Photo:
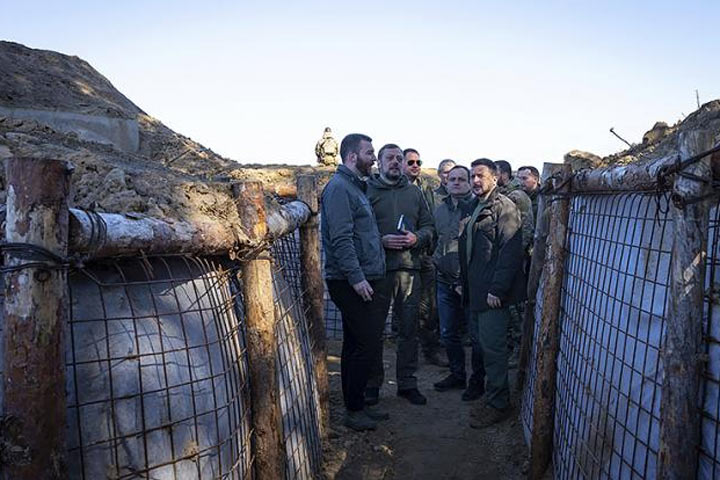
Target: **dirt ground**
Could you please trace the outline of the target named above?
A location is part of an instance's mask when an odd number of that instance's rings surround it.
[[[439,393],[433,390],[432,384],[447,375],[448,369],[421,363],[417,374],[420,390],[429,398],[426,406],[416,406],[395,395],[394,375],[394,344],[386,342],[384,353],[386,383],[381,391],[380,408],[389,412],[391,419],[381,423],[375,432],[356,433],[342,425],[344,411],[340,383],[340,342],[336,341],[328,345],[331,397],[331,438],[325,452],[325,478],[341,480],[428,479],[468,480],[473,479],[515,479],[526,478],[522,470],[528,456],[522,433],[522,427],[517,415],[511,419],[483,430],[472,430],[468,425],[470,406],[476,402],[462,402],[460,390]],[[519,403],[516,394],[513,403]]]

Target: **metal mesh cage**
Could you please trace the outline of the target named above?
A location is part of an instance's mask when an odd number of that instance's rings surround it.
[[[650,478],[655,477],[659,444],[659,415],[662,374],[659,367],[659,354],[666,310],[672,241],[672,225],[667,218],[667,199],[665,195],[622,194],[618,195],[583,195],[572,199],[567,241],[567,255],[560,316],[561,334],[557,368],[554,465],[557,478],[632,478]]]
[[[66,329],[66,345],[69,478],[237,479],[252,478],[253,462],[248,360],[245,336],[244,310],[238,264],[222,259],[198,258],[181,255],[166,255],[95,262],[69,274],[70,316]],[[273,288],[279,356],[277,362],[288,478],[313,478],[320,472],[322,451],[319,432],[319,404],[303,299],[297,231],[273,243]]]
[[[533,335],[531,343],[527,368],[527,374],[521,400],[521,413],[520,415],[526,442],[529,444],[533,421],[533,408],[535,381],[537,374],[537,363],[536,361],[537,349],[536,345],[538,340],[541,321],[542,306],[540,302],[536,302],[534,309],[534,326],[532,331]],[[537,298],[542,298],[543,286],[542,280],[539,284],[537,292]]]
[[[179,256],[160,256],[148,258],[101,262],[70,275],[71,314],[66,337],[69,469],[71,478],[150,478],[177,479],[246,478],[251,475],[250,428],[247,363],[243,325],[243,310],[237,298],[239,290],[233,273],[216,261]]]
[[[287,456],[286,477],[290,479],[300,479],[311,478],[320,471],[322,452],[319,430],[319,402],[317,386],[313,373],[312,354],[305,313],[307,307],[303,303],[304,293],[302,288],[299,255],[299,241],[296,232],[275,241],[273,245],[274,269],[274,286],[278,344],[279,348],[278,363],[281,408],[283,417],[284,438]]]
[[[705,302],[706,321],[704,330],[708,360],[704,374],[702,398],[702,439],[700,447],[699,459],[698,478],[707,479],[720,478],[720,309],[715,308],[720,298],[720,255],[720,208],[716,205],[711,211],[710,216],[708,242],[708,254],[706,276],[706,293]]]

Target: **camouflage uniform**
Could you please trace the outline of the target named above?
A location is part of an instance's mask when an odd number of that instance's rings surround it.
[[[506,185],[498,186],[499,191],[513,201],[521,215],[523,253],[527,257],[532,246],[534,234],[535,220],[533,209],[533,203],[530,197],[526,194],[517,180],[513,178]],[[508,344],[510,352],[512,352],[510,362],[513,367],[517,362],[522,332],[522,325],[526,301],[524,300],[509,306],[510,317],[508,333]],[[523,268],[529,263],[526,258],[523,264]]]
[[[337,141],[333,138],[332,133],[330,128],[326,128],[322,138],[317,143],[315,147],[315,153],[319,164],[326,166],[338,166],[338,161],[339,149]]]
[[[419,308],[419,336],[422,351],[426,358],[436,356],[440,346],[439,341],[439,319],[437,311],[436,298],[435,269],[432,259],[432,254],[435,248],[434,240],[427,250],[421,257],[421,279],[422,289]],[[414,183],[421,191],[426,204],[432,215],[435,209],[435,196],[432,187],[419,176]]]
[[[532,207],[533,215],[535,220],[537,219],[538,201],[539,185],[535,190],[529,193],[526,193],[530,199],[532,203]]]

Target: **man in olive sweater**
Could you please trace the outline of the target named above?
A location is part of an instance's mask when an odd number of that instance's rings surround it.
[[[420,270],[421,266],[421,256],[433,242],[435,233],[432,216],[420,190],[410,183],[402,173],[403,152],[397,145],[389,144],[381,148],[379,154],[379,172],[368,179],[367,196],[377,219],[378,227],[385,251],[387,278],[392,284],[393,309],[398,313],[397,360],[397,394],[414,404],[424,405],[428,400],[418,391],[416,374],[418,359],[418,319],[421,290]],[[366,393],[366,402],[371,404],[377,401],[384,376],[382,357],[377,356]]]

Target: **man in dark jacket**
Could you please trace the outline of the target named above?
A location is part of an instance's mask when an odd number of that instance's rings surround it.
[[[535,223],[531,198],[524,191],[518,179],[512,176],[512,168],[509,162],[498,159],[495,163],[498,171],[498,180],[497,187],[499,192],[509,198],[517,207],[521,217],[523,244],[523,266],[525,273],[529,268],[529,254],[533,242]],[[517,367],[522,334],[522,320],[524,316],[526,298],[522,297],[518,303],[509,306],[510,322],[508,339],[510,352],[509,365],[511,369]]]
[[[343,344],[341,358],[341,370],[342,388],[346,410],[345,425],[356,430],[367,430],[376,428],[378,420],[386,419],[387,415],[365,406],[364,392],[366,388],[372,364],[382,352],[382,335],[389,302],[389,292],[388,281],[385,277],[385,257],[374,213],[365,194],[366,184],[360,177],[370,175],[375,156],[370,137],[360,134],[351,134],[344,138],[341,145],[341,157],[343,161],[323,191],[321,204],[322,238],[325,255],[325,277],[330,297],[341,312],[343,325]]]
[[[516,302],[523,292],[522,253],[522,235],[520,215],[514,203],[497,191],[497,168],[490,159],[477,159],[471,165],[473,194],[477,197],[468,205],[468,212],[472,212],[462,225],[462,231],[459,241],[459,252],[464,303],[476,325],[470,328],[477,328],[486,376],[486,401],[478,408],[473,410],[470,426],[474,428],[483,428],[508,418],[511,414],[508,379],[507,334],[509,315],[508,306]]]
[[[518,180],[522,185],[523,189],[531,199],[534,218],[537,222],[538,194],[540,190],[540,175],[538,169],[533,166],[523,166],[518,169]]]
[[[472,199],[470,183],[470,172],[465,166],[456,165],[448,173],[446,187],[449,194],[435,210],[434,216],[438,239],[433,258],[437,274],[437,301],[440,324],[441,339],[446,349],[451,374],[433,385],[436,391],[443,391],[465,388],[466,382],[465,354],[462,341],[464,328],[467,322],[467,316],[462,304],[462,299],[458,291],[461,284],[458,250],[459,227],[462,219],[468,215],[463,205]],[[469,332],[472,340],[472,361],[473,371],[462,398],[465,402],[479,399],[484,392],[484,371],[482,370],[481,351],[477,337],[477,333],[474,329]]]
[[[384,145],[379,154],[379,172],[368,180],[367,196],[374,210],[386,255],[387,278],[392,284],[393,309],[398,313],[397,360],[396,366],[398,395],[415,404],[425,404],[428,400],[418,391],[416,377],[418,350],[418,312],[421,289],[420,280],[421,256],[433,241],[435,232],[431,215],[419,189],[409,183],[407,178],[402,174],[403,152],[397,145]],[[384,379],[382,356],[377,356],[365,399],[376,399]]]
[[[419,337],[421,349],[426,363],[447,368],[448,363],[441,358],[439,354],[440,347],[439,338],[439,321],[437,312],[435,286],[435,271],[432,259],[434,245],[429,245],[427,251],[421,255],[421,265],[420,276],[422,287],[419,310]],[[412,148],[408,148],[403,151],[404,159],[402,170],[409,182],[420,189],[429,211],[432,216],[436,203],[433,190],[430,184],[422,178],[421,173],[422,160],[418,151]]]

